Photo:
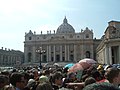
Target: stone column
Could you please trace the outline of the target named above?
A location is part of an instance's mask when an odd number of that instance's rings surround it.
[[[32,54],[33,58],[32,56],[32,61],[30,62],[34,62],[32,63],[36,62],[36,48],[37,47],[33,46],[33,51],[32,49],[33,53],[32,51],[33,56]]]
[[[105,64],[109,64],[109,57],[108,59],[109,55],[108,52],[109,54],[108,49],[108,47],[106,45],[105,50]]]
[[[28,63],[28,53],[27,46],[24,46],[24,50],[25,58],[25,63]]]
[[[67,61],[67,48],[65,44],[65,61]]]
[[[109,46],[108,50],[109,50],[108,54],[109,53],[108,57],[109,55],[109,64],[112,64],[112,55],[111,50],[111,46]]]
[[[90,58],[94,58],[94,56],[93,51],[94,53],[93,48],[93,44],[91,44],[91,49],[90,54]]]
[[[70,61],[70,55],[69,44],[68,46],[68,51],[67,49],[68,53],[68,61]]]
[[[76,62],[77,61],[76,58],[76,45],[74,43],[74,61]]]
[[[47,51],[46,49],[47,59],[47,63],[49,60],[49,46],[47,44]]]
[[[82,42],[81,49],[81,59],[84,59],[84,46]]]
[[[10,61],[10,56],[8,54],[8,60],[9,66],[11,64]]]
[[[12,57],[10,55],[10,62],[12,66]]]
[[[51,45],[49,45],[49,54],[48,59],[50,63],[51,60]]]
[[[60,45],[60,61],[62,61],[62,45]]]
[[[56,56],[55,49],[55,44],[54,46],[54,61],[56,61],[56,59],[55,54]]]

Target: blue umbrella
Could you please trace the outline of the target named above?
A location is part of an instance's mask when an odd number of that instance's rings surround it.
[[[70,64],[67,64],[63,67],[66,68],[70,68],[75,64],[71,63],[68,63]]]

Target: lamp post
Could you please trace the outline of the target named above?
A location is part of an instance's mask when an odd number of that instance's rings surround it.
[[[42,50],[42,47],[40,47],[36,50],[36,54],[37,52],[40,56],[39,55],[40,59],[39,57],[40,61],[39,59],[39,65],[40,69],[42,69],[41,60],[41,56],[44,52],[45,54],[45,50]]]

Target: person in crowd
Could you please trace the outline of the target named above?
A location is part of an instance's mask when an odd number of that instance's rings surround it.
[[[99,74],[100,73],[102,78],[104,78],[104,75],[105,71],[103,67],[103,65],[98,65],[97,70],[98,72],[99,70]]]
[[[65,88],[75,88],[72,86],[68,86],[67,82],[68,83],[72,83],[76,81],[76,74],[71,72],[72,73],[67,74],[67,77],[64,79],[62,87],[63,86]]]
[[[39,80],[39,76],[38,71],[36,68],[34,71],[33,69],[34,80],[38,81]]]
[[[90,84],[84,87],[82,90],[120,90],[120,89],[116,87],[111,84],[107,84],[103,82],[104,83],[96,83]]]
[[[37,86],[37,84],[35,80],[33,79],[29,79],[29,80],[25,88],[23,89],[26,90],[35,90]]]
[[[24,75],[18,72],[14,72],[16,73],[12,73],[10,77],[10,82],[14,88],[16,90],[23,90],[26,84],[25,85],[25,80]]]
[[[50,80],[52,83],[51,84],[53,88],[53,90],[57,90],[61,88],[62,84],[63,75],[59,72],[56,72],[51,76]]]
[[[86,86],[90,84],[97,82],[96,81],[93,77],[90,77],[86,78],[86,79],[84,83],[84,86]]]
[[[9,80],[8,76],[4,75],[0,75],[0,90],[4,90],[5,86],[8,85],[9,85]]]
[[[92,70],[94,71],[91,71],[91,76],[98,82],[103,79],[103,78],[100,73],[100,72],[96,70]]]
[[[43,70],[42,75],[47,76],[49,79],[50,75],[50,70],[46,69],[47,70]]]
[[[30,77],[29,73],[25,72],[22,72],[23,76],[24,74],[25,84],[27,85],[30,78]]]
[[[108,68],[105,73],[105,76],[106,78],[109,82],[110,83],[115,86],[118,87],[120,83],[120,69],[119,69],[115,67],[113,68]]]
[[[45,83],[41,83],[37,86],[36,90],[53,90],[53,89],[50,83],[49,83],[43,82]]]
[[[46,83],[44,82],[49,83],[49,78],[47,76],[43,75],[39,77],[39,83]]]

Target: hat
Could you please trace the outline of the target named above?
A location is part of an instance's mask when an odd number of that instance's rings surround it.
[[[39,81],[40,83],[49,82],[49,80],[47,76],[42,75],[42,76],[39,77]]]
[[[97,70],[103,70],[103,66],[101,65],[100,64],[97,68]]]
[[[29,79],[27,86],[31,87],[31,86],[35,84],[37,82],[33,79]]]

